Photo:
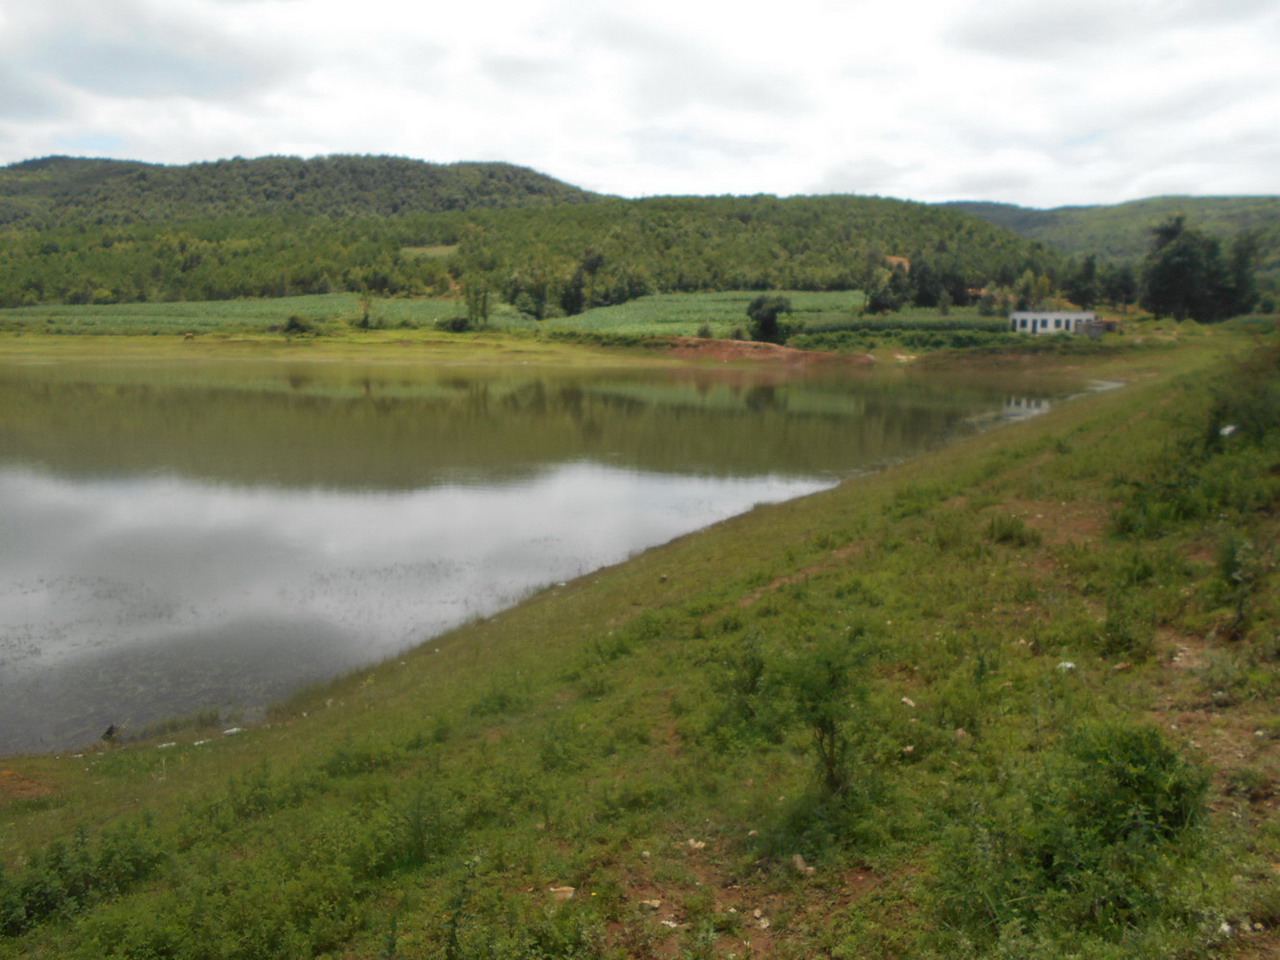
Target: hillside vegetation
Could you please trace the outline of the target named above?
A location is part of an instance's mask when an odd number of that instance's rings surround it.
[[[1087,372],[1129,385],[1062,404],[1044,416],[804,500],[762,509],[566,585],[276,710],[266,725],[231,736],[175,723],[156,740],[72,756],[12,758],[0,770],[0,956],[32,958],[375,958],[709,957],[1022,958],[1026,960],[1275,956],[1280,921],[1277,681],[1276,503],[1280,501],[1280,355],[1272,345],[1239,362],[1223,359],[1248,341],[1220,326],[1173,344],[1095,356]]]
[[[102,226],[154,222],[180,222],[251,216],[364,217],[469,209],[590,202],[597,196],[531,170],[505,163],[466,163],[436,164],[394,157],[327,156],[306,160],[294,157],[238,158],[198,164],[170,166],[126,161],[52,157],[0,167],[0,224],[45,230],[61,226]]]
[[[0,306],[48,303],[95,304],[281,296],[349,291],[388,295],[443,294],[477,285],[539,317],[617,303],[650,293],[748,289],[861,290],[889,256],[912,258],[952,292],[953,302],[966,303],[968,289],[996,278],[1008,285],[1029,269],[1038,274],[1050,270],[1058,255],[976,218],[930,206],[875,198],[656,198],[633,201],[597,197],[521,168],[500,164],[435,165],[390,158],[333,157],[310,160],[267,158],[173,167],[53,158],[0,169]]]
[[[1259,244],[1258,274],[1261,285],[1274,296],[1280,289],[1280,197],[1172,197],[1146,199],[1114,205],[1067,207],[1044,210],[997,203],[960,202],[943,205],[949,208],[968,213],[1075,256],[1097,255],[1102,261],[1137,261],[1150,249],[1152,228],[1174,216],[1185,215],[1188,223],[1224,241],[1243,233],[1257,233]]]

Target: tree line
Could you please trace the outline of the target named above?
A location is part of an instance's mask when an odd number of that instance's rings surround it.
[[[921,204],[862,197],[727,197],[701,198],[607,199],[578,204],[351,217],[296,214],[108,224],[85,221],[44,229],[0,227],[0,305],[13,306],[53,302],[87,303],[218,299],[348,291],[394,296],[461,292],[478,305],[500,298],[539,318],[622,302],[650,293],[748,289],[862,290],[878,281],[890,256],[913,265],[912,299],[968,303],[972,290],[991,282],[1012,283],[1028,269],[1041,276],[1060,270],[1061,255],[980,220]]]

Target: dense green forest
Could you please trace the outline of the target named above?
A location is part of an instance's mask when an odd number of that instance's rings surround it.
[[[465,290],[518,302],[538,317],[630,300],[648,293],[741,289],[863,290],[885,271],[886,255],[911,260],[913,277],[936,299],[945,288],[953,302],[964,303],[971,288],[1056,271],[1061,255],[975,218],[928,205],[865,197],[752,197],[619,199],[599,197],[503,163],[438,165],[388,158],[333,157],[302,161],[282,157],[173,167],[55,158],[0,168],[0,305],[197,300],[350,291],[412,295]]]
[[[293,157],[238,158],[176,167],[127,161],[51,157],[0,167],[0,225],[42,228],[121,225],[258,216],[384,216],[465,209],[589,202],[597,196],[523,167],[502,163],[456,163],[444,165],[394,157],[331,156],[305,160]]]
[[[435,164],[401,158],[339,156],[308,159],[269,157],[175,166],[55,157],[0,167],[0,307],[222,300],[351,292],[376,297],[461,295],[469,321],[485,322],[500,302],[540,321],[659,294],[728,291],[863,291],[864,313],[893,312],[907,306],[946,310],[980,300],[984,315],[994,316],[1063,298],[1084,308],[1106,302],[1124,311],[1132,303],[1175,316],[1211,320],[1274,305],[1280,286],[1280,198],[1163,198],[1116,206],[1039,211],[998,204],[931,205],[877,197],[658,197],[630,200],[589,193],[528,169],[500,163]],[[1206,264],[1200,293],[1177,297],[1150,288],[1155,227],[1179,217]]]
[[[1152,227],[1173,217],[1184,216],[1189,224],[1224,242],[1244,233],[1256,234],[1258,245],[1258,278],[1260,289],[1274,297],[1280,290],[1280,197],[1201,197],[1175,196],[1145,199],[1116,205],[1065,207],[1042,210],[1008,204],[968,202],[945,204],[947,208],[974,215],[1067,253],[1081,257],[1093,255],[1104,263],[1140,260],[1152,244]]]

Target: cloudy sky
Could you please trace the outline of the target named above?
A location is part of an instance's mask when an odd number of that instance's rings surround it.
[[[434,161],[500,160],[523,164],[588,189],[623,195],[852,192],[921,200],[990,199],[1039,206],[1115,202],[1163,194],[1274,194],[1280,192],[1280,3],[1275,0],[794,0],[767,4],[704,0],[452,0],[0,0],[0,164],[52,154],[103,156],[172,163],[274,154],[392,154]]]

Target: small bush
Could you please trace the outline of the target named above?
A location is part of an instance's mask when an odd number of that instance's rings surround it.
[[[1040,544],[1041,536],[1039,532],[1027,526],[1021,518],[1011,515],[997,515],[988,522],[986,534],[988,539],[995,543],[1019,547],[1028,547]]]
[[[1228,639],[1239,639],[1244,636],[1252,618],[1255,596],[1263,585],[1268,565],[1252,541],[1233,532],[1227,535],[1220,544],[1217,560],[1218,581],[1216,585],[1216,592],[1220,600],[1231,608],[1232,618],[1226,629]]]
[[[1136,660],[1144,660],[1154,651],[1155,629],[1150,611],[1142,599],[1125,595],[1114,597],[1108,604],[1108,610],[1099,639],[1099,652],[1106,657],[1125,657]]]

